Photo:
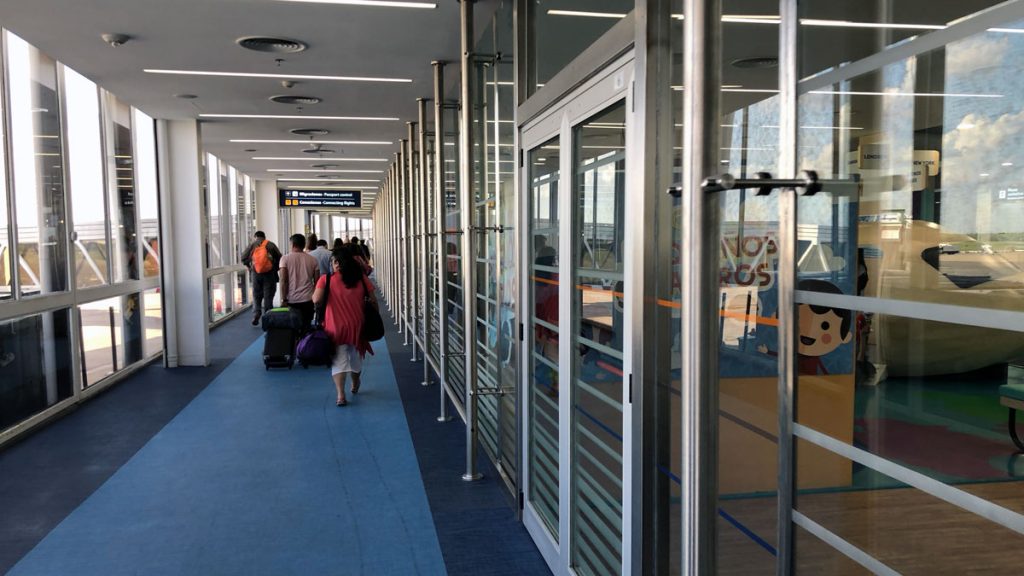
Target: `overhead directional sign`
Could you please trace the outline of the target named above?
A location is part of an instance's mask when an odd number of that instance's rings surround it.
[[[321,208],[352,209],[361,207],[361,191],[355,190],[318,190],[285,188],[279,190],[279,206],[286,208]]]

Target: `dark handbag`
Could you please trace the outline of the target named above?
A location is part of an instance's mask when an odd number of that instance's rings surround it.
[[[363,281],[364,289],[366,293],[364,297],[364,321],[361,336],[367,341],[371,342],[383,339],[385,332],[384,324],[379,312],[372,302],[369,298],[369,291],[366,285],[366,279],[364,276]]]

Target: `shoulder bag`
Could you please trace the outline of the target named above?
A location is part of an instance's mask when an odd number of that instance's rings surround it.
[[[385,329],[383,321],[377,308],[373,303],[369,296],[370,292],[366,284],[367,280],[364,275],[363,284],[365,293],[364,300],[364,322],[361,335],[367,341],[371,342],[379,340],[384,337]]]

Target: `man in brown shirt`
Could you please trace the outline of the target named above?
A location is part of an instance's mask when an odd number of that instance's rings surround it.
[[[319,273],[319,266],[317,260],[304,251],[306,240],[302,234],[295,234],[290,237],[291,251],[282,258],[279,264],[282,304],[300,312],[302,319],[303,332],[308,330],[312,322],[314,314],[314,305],[312,301],[312,296]]]

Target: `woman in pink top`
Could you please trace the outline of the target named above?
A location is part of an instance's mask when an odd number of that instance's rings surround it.
[[[337,406],[346,406],[345,385],[348,374],[352,374],[352,394],[358,393],[361,381],[362,360],[366,352],[373,353],[370,343],[362,337],[364,300],[369,299],[373,306],[377,307],[374,285],[366,279],[362,269],[347,247],[333,252],[332,257],[333,271],[331,275],[330,294],[325,294],[326,276],[322,276],[317,282],[313,296],[314,303],[318,304],[326,297],[324,330],[330,335],[337,347],[332,369],[332,378],[337,391]]]

